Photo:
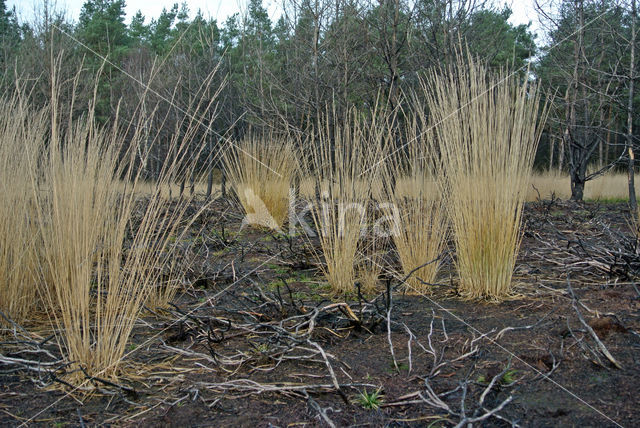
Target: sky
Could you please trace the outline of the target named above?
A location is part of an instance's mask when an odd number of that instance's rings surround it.
[[[246,11],[247,0],[188,0],[187,3],[190,10],[190,16],[194,16],[196,12],[200,9],[205,17],[211,17],[216,18],[219,22],[223,22],[232,14],[238,12]],[[127,17],[126,21],[128,23],[137,10],[141,10],[148,23],[151,19],[159,16],[163,8],[170,9],[174,3],[182,4],[183,0],[125,0]],[[30,17],[34,15],[34,7],[42,2],[40,0],[8,0],[7,4],[9,8],[15,6],[19,16],[28,21]],[[59,9],[66,10],[70,18],[77,20],[85,0],[54,0]],[[278,0],[263,0],[263,4],[269,11],[272,20],[278,17]]]
[[[213,17],[220,23],[224,22],[233,13],[246,11],[247,0],[187,0],[191,17],[200,9],[205,17]],[[163,8],[170,9],[174,3],[181,3],[183,0],[126,0],[127,23],[137,10],[141,10],[146,19],[147,24],[153,17],[159,16]],[[507,4],[512,8],[513,12],[510,22],[514,24],[525,24],[532,20],[532,30],[537,30],[536,15],[533,6],[533,0],[506,0]],[[22,20],[29,21],[34,15],[34,9],[42,0],[8,0],[7,4],[10,8],[14,6]],[[67,11],[70,18],[77,20],[85,0],[55,0],[59,8]],[[281,0],[263,0],[263,4],[267,9],[273,22],[279,17]],[[504,2],[497,0],[496,4],[504,4]]]

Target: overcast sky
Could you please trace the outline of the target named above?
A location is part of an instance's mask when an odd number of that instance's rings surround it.
[[[224,22],[228,16],[240,11],[246,11],[247,0],[191,0],[187,1],[192,17],[198,9],[202,10],[204,16],[216,18],[219,23]],[[147,24],[154,17],[158,17],[164,7],[168,9],[175,3],[181,3],[181,0],[126,0],[127,24],[137,10],[141,10],[146,19]],[[537,28],[535,14],[532,5],[534,0],[507,0],[506,3],[510,5],[513,10],[513,14],[510,20],[513,24],[521,24],[533,21],[533,28]],[[22,20],[29,21],[33,14],[34,7],[42,2],[39,0],[7,0],[8,7],[15,7]],[[67,11],[72,19],[77,20],[85,0],[57,0],[58,7]],[[279,16],[279,8],[280,0],[263,0],[263,5],[267,8],[274,23]],[[498,0],[498,4],[505,2]]]
[[[224,22],[228,16],[240,11],[246,10],[247,0],[188,0],[187,3],[190,10],[190,14],[193,18],[198,9],[202,10],[203,16],[216,18],[220,22]],[[159,16],[163,8],[170,9],[174,3],[182,4],[182,0],[125,0],[127,17],[126,21],[128,23],[137,10],[141,10],[148,23],[151,19]],[[33,14],[34,7],[41,3],[41,0],[7,0],[9,8],[15,6],[17,11],[20,16],[28,21]],[[85,0],[55,0],[58,8],[67,11],[69,16],[76,21]],[[278,0],[263,0],[263,4],[269,11],[272,19],[279,16],[277,9]]]

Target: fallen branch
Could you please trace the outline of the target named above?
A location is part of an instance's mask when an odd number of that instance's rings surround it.
[[[622,365],[617,361],[605,346],[599,338],[593,329],[584,319],[578,308],[577,304],[578,300],[574,293],[570,283],[569,277],[567,277],[567,288],[570,295],[572,299],[572,305],[580,321],[587,331],[591,336],[597,344],[599,349],[616,368],[622,369]]]

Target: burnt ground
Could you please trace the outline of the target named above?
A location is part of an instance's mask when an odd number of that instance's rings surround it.
[[[633,282],[640,271],[640,256],[628,223],[628,211],[623,204],[573,203],[555,200],[527,204],[523,240],[511,298],[500,304],[462,300],[456,293],[450,256],[445,258],[440,282],[429,295],[404,294],[400,280],[381,277],[379,294],[332,296],[317,270],[312,241],[248,228],[238,232],[241,217],[238,210],[224,201],[214,202],[194,229],[187,280],[190,285],[169,309],[146,312],[134,333],[118,384],[91,378],[85,391],[65,384],[65,366],[58,362],[60,352],[46,333],[17,333],[0,344],[0,425],[87,426],[94,425],[141,426],[452,426],[469,423],[485,426],[640,426],[640,288]]]

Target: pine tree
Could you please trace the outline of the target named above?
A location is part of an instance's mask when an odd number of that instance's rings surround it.
[[[170,50],[172,37],[172,29],[174,25],[176,17],[178,14],[178,5],[176,2],[169,11],[164,7],[157,20],[152,20],[150,27],[150,37],[151,45],[155,53],[161,56],[165,54]]]
[[[4,72],[4,65],[8,62],[8,58],[17,48],[21,39],[21,31],[16,18],[15,7],[8,11],[5,0],[0,0],[0,66]]]
[[[145,17],[139,9],[133,17],[129,26],[129,35],[132,45],[144,46],[149,43],[150,33],[149,25],[145,25]]]
[[[98,84],[96,106],[96,119],[103,123],[108,121],[119,97],[113,94],[118,92],[115,88],[120,84],[122,63],[130,47],[130,39],[125,21],[124,0],[88,0],[83,5],[76,30],[77,37],[89,51],[87,57],[87,62],[94,72],[102,70]]]

